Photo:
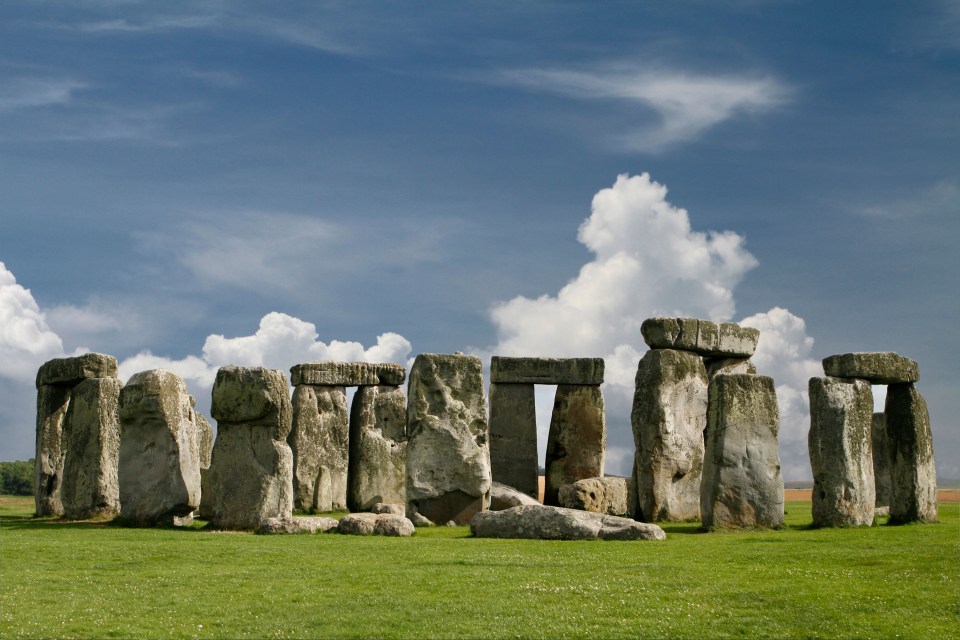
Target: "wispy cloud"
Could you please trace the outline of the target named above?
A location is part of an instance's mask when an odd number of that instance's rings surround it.
[[[949,213],[960,214],[960,184],[957,179],[944,179],[909,196],[884,202],[856,206],[852,208],[853,212],[871,218],[892,220],[913,218],[936,214],[942,214]]]
[[[72,101],[76,92],[87,87],[86,83],[76,79],[62,78],[19,77],[21,78],[8,78],[0,82],[0,111],[7,111],[27,108],[46,107],[66,104]]]
[[[76,27],[80,32],[95,34],[122,33],[139,33],[162,32],[174,30],[204,28],[217,24],[218,20],[216,16],[208,15],[184,15],[182,16],[160,16],[146,19],[138,22],[125,19],[117,19],[82,23]]]

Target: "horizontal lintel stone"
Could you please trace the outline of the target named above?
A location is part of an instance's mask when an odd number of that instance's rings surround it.
[[[36,381],[36,387],[48,384],[76,384],[87,378],[117,378],[118,362],[114,356],[97,353],[88,353],[79,356],[53,359],[43,364],[38,371]]]
[[[684,350],[694,352],[702,356],[715,357],[719,356],[740,357],[750,357],[755,352],[760,332],[754,328],[741,326],[735,323],[716,323],[706,320],[690,318],[664,317],[653,317],[644,321],[641,327],[641,333],[648,346],[655,349],[663,348]]]
[[[822,361],[824,371],[827,376],[843,378],[857,378],[869,381],[873,384],[887,384],[910,383],[919,381],[919,367],[917,362],[893,352],[856,352],[829,356]]]
[[[295,365],[291,369],[291,381],[294,386],[302,384],[332,386],[366,386],[387,385],[400,386],[406,381],[406,370],[404,366],[396,364],[378,363],[322,361],[324,362],[311,362]]]
[[[604,358],[557,358],[511,357],[493,356],[491,363],[490,375],[492,383],[545,384],[602,385],[604,374]]]

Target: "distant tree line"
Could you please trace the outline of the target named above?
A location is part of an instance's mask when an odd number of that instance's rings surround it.
[[[33,494],[34,462],[34,458],[27,461],[0,462],[0,494],[28,496]]]

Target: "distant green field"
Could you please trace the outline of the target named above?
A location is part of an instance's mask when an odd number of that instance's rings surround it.
[[[810,530],[810,503],[789,502],[785,531],[698,534],[696,524],[667,525],[667,542],[573,542],[473,539],[466,527],[420,529],[413,538],[366,538],[324,534],[308,536],[274,536],[167,529],[131,529],[93,523],[68,523],[32,518],[32,499],[0,498],[0,637],[289,638],[366,637],[599,638],[955,638],[960,637],[958,560],[960,521],[957,503],[941,504],[940,523],[841,530]]]

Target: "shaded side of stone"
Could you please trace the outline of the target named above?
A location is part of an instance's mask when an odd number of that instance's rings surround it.
[[[526,505],[533,505],[540,504],[538,500],[512,487],[493,481],[491,489],[490,510],[503,510],[517,506]]]
[[[711,379],[717,375],[724,374],[747,374],[756,375],[757,371],[753,362],[748,358],[720,357],[718,358],[706,358],[704,362],[706,369],[708,378]]]
[[[467,524],[474,513],[488,508],[491,483],[489,436],[482,377],[482,366],[479,358],[463,355],[419,354],[411,369],[408,389],[407,512],[410,516],[419,512],[433,522]]]
[[[587,385],[557,385],[546,450],[544,505],[559,505],[559,487],[587,478],[603,476],[606,439],[605,411],[603,394],[599,386]]]
[[[813,477],[812,506],[813,523],[817,526],[870,526],[874,520],[875,490],[873,467],[872,440],[873,399],[870,385],[865,380],[815,377],[809,380],[810,424],[808,447]]]
[[[824,371],[827,376],[864,379],[874,384],[887,384],[910,383],[919,381],[919,368],[916,362],[893,352],[857,352],[830,356],[822,360]]]
[[[782,527],[784,513],[783,486],[778,453],[779,411],[772,377],[734,374],[716,376],[709,385],[708,421],[701,493],[701,517],[705,528],[727,528]]]
[[[886,417],[886,413],[878,412],[873,414],[872,421],[872,452],[876,494],[876,507],[889,507],[892,491],[892,471],[894,464],[894,448],[888,433]]]
[[[64,385],[40,385],[37,390],[36,438],[34,487],[35,505],[36,516],[63,515],[63,510],[60,493],[62,484],[65,447],[63,432],[71,395],[71,388]]]
[[[894,462],[891,477],[892,490],[890,504],[890,518],[892,522],[935,522],[937,518],[936,472],[934,462],[933,442],[928,411],[925,400],[913,384],[893,384],[888,387],[885,405],[888,432],[893,449]]]
[[[36,381],[36,386],[57,384],[74,386],[83,380],[90,378],[116,378],[118,366],[116,358],[110,355],[95,353],[88,353],[80,356],[53,359],[43,364],[38,371]]]
[[[341,386],[319,386],[302,384],[295,387],[292,402],[293,419],[292,428],[287,440],[293,454],[294,466],[294,508],[300,510],[330,511],[347,508],[347,480],[349,449],[349,416],[345,388]]]
[[[708,385],[707,372],[701,358],[692,352],[669,349],[654,349],[647,352],[639,363],[635,381],[635,389],[631,419],[636,449],[635,462],[636,466],[638,519],[651,522],[688,520],[700,518],[700,488],[704,451],[704,433],[707,417]]]
[[[381,385],[360,387],[354,395],[350,418],[348,478],[347,487],[347,507],[352,511],[369,511],[379,503],[406,504],[406,455],[407,451],[406,422],[406,397],[401,387]]]
[[[491,383],[489,395],[490,414],[489,419],[491,468],[493,480],[516,489],[534,498],[538,497],[538,466],[537,433],[534,386],[530,384]]]
[[[398,386],[403,384],[406,379],[406,370],[402,365],[383,363],[349,362],[323,361],[299,364],[291,367],[291,382],[295,387],[304,384],[320,386],[372,386],[381,385]]]
[[[653,349],[677,349],[691,351],[703,356],[714,357],[750,357],[755,351],[759,336],[759,330],[734,323],[716,323],[706,320],[690,318],[655,317],[645,320],[641,326],[641,332],[646,343]]]
[[[534,384],[550,384],[598,385],[603,383],[605,366],[603,358],[556,358],[510,357],[494,356],[491,360],[491,383]]]

